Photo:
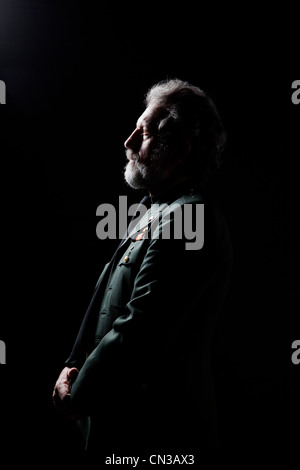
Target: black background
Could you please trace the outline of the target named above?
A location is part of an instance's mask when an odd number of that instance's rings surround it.
[[[300,337],[298,291],[298,212],[299,106],[293,105],[291,83],[298,78],[297,43],[297,12],[278,10],[262,11],[247,3],[233,9],[200,3],[130,5],[68,1],[0,0],[0,79],[6,82],[6,105],[0,107],[1,170],[2,298],[0,337],[7,345],[7,364],[0,367],[1,448],[8,451],[12,462],[20,460],[35,466],[39,449],[55,458],[63,452],[76,453],[79,443],[71,423],[64,421],[52,407],[51,395],[55,381],[69,352],[103,264],[109,261],[118,240],[99,241],[96,237],[96,207],[102,203],[117,204],[119,195],[127,195],[130,204],[141,199],[141,193],[130,190],[122,180],[125,161],[123,143],[133,129],[137,118],[143,110],[143,97],[148,88],[161,79],[178,77],[203,88],[215,100],[228,134],[228,142],[216,189],[231,232],[235,258],[234,270],[229,295],[216,332],[213,353],[213,361],[220,417],[221,453],[240,460],[241,466],[248,457],[275,459],[281,454],[291,456],[299,444],[299,367],[291,363],[291,343]]]

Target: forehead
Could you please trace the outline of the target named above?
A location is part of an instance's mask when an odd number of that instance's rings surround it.
[[[151,128],[149,127],[154,127],[157,123],[159,119],[159,117],[161,113],[161,108],[157,106],[153,105],[149,105],[138,119],[136,125],[137,128],[142,127]]]

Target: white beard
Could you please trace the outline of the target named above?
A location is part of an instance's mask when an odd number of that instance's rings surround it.
[[[151,157],[148,159],[146,164],[138,160],[137,156],[130,150],[126,150],[126,154],[130,159],[125,168],[124,176],[127,183],[134,189],[144,189],[163,181],[168,176],[167,155],[160,149],[155,149],[152,153]]]
[[[141,189],[146,187],[147,175],[147,170],[146,166],[142,163],[132,160],[130,160],[127,164],[125,168],[124,176],[126,181],[129,185],[130,186],[135,189]]]

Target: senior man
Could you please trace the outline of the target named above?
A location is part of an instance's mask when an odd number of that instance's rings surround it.
[[[79,423],[87,432],[87,450],[108,455],[133,455],[169,452],[173,455],[183,452],[193,454],[218,447],[218,426],[210,356],[211,342],[215,324],[224,302],[229,283],[232,261],[232,248],[226,223],[209,188],[215,171],[219,166],[226,139],[224,128],[215,105],[205,92],[185,81],[174,79],[157,83],[146,93],[145,110],[138,119],[134,130],[125,143],[127,160],[125,179],[132,188],[145,189],[146,195],[142,203],[145,209],[142,217],[131,223],[130,229],[111,260],[105,267],[96,285],[93,297],[85,316],[73,349],[55,385],[53,399],[56,407]],[[184,228],[188,223],[201,226],[205,241],[196,247],[188,246],[185,230],[179,230],[178,219]],[[197,217],[199,207],[204,217]]]

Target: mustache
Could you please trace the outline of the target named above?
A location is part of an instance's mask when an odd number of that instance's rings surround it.
[[[131,161],[135,161],[138,162],[139,160],[139,155],[130,149],[126,149],[126,154],[127,160]]]

